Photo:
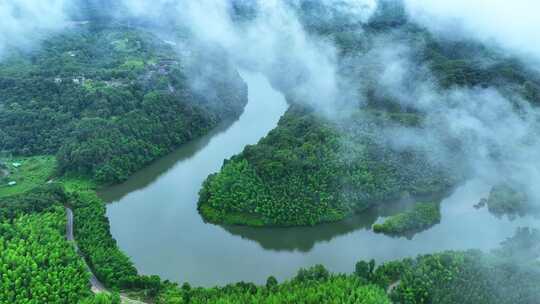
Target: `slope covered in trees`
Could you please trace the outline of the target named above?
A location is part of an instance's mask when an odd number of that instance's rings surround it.
[[[65,236],[66,216],[63,205],[66,201],[66,196],[58,185],[48,185],[23,194],[0,199],[0,303],[74,303],[91,295],[89,283],[89,275],[82,260]]]
[[[245,102],[245,86],[218,53],[213,61],[177,55],[169,44],[146,32],[114,25],[95,26],[91,23],[45,41],[42,49],[28,53],[13,53],[0,67],[0,151],[22,155],[57,154],[61,171],[81,173],[101,182],[121,181],[145,164],[186,141],[202,134],[222,120],[238,116]],[[103,201],[96,197],[94,184],[65,177],[54,183],[20,195],[0,198],[0,302],[13,303],[118,303],[118,296],[91,296],[86,272],[81,259],[64,237],[65,217],[63,205],[71,205],[75,214],[75,236],[84,258],[107,287],[140,292],[157,303],[390,303],[390,299],[396,303],[537,303],[539,297],[538,232],[524,229],[493,253],[467,252],[446,252],[386,263],[378,267],[372,262],[358,262],[353,275],[331,274],[321,266],[300,270],[296,277],[280,284],[270,276],[265,287],[243,282],[215,288],[191,288],[187,283],[181,287],[154,276],[140,276],[128,257],[120,251],[111,235]],[[348,108],[341,121],[326,120],[296,101],[276,129],[260,142],[225,163],[222,171],[208,179],[201,193],[200,211],[210,221],[256,225],[308,225],[337,220],[378,203],[403,196],[441,192],[460,179],[446,168],[426,161],[425,151],[389,148],[381,131],[381,125],[418,126],[423,122],[423,115],[401,105],[373,82],[366,85],[367,108]],[[416,63],[428,66],[442,87],[467,87],[503,84],[533,103],[540,95],[540,80],[518,62],[497,57],[475,44],[437,40],[405,19],[398,7],[390,6],[390,10],[378,12],[368,25],[320,24],[307,13],[303,22],[311,32],[336,42],[343,63],[370,50],[370,41],[392,30],[417,43]],[[365,70],[343,64],[343,73],[363,78]],[[206,84],[201,87],[210,98],[205,97],[187,82],[193,77]],[[206,76],[201,61],[222,72]],[[496,64],[487,64],[477,59],[487,54]]]
[[[540,288],[538,284],[540,277],[537,259],[539,255],[538,248],[538,231],[523,228],[518,230],[516,234],[502,243],[501,247],[488,254],[481,253],[476,251],[458,252],[447,252],[440,254],[421,256],[414,260],[406,261],[406,265],[401,272],[399,285],[391,296],[393,300],[399,303],[526,303],[535,303],[540,295]]]
[[[66,192],[64,188],[73,189],[70,182],[65,181],[61,184],[51,183],[16,195],[0,198],[0,298],[0,303],[121,303],[117,294],[95,295],[90,290],[90,275],[81,256],[76,251],[72,243],[66,240],[66,217],[65,206],[70,205],[76,211],[75,228],[75,239],[87,262],[107,286],[114,288],[144,290],[151,295],[156,295],[160,284],[159,278],[139,276],[128,257],[119,250],[110,234],[107,219],[104,215],[104,206],[100,200],[81,202],[81,197],[71,192]]]
[[[256,145],[246,147],[243,153],[226,162],[221,172],[208,178],[201,191],[199,210],[208,221],[233,224],[270,225],[311,225],[322,222],[339,220],[351,214],[365,210],[375,203],[400,198],[403,194],[420,195],[442,192],[455,182],[455,178],[424,161],[422,155],[408,151],[397,152],[387,148],[379,131],[382,124],[409,123],[412,115],[390,115],[377,111],[360,114],[347,120],[347,124],[339,125],[325,120],[302,108],[292,107],[281,120],[278,127]]]
[[[410,105],[423,97],[415,95],[425,86],[432,88],[434,94],[440,94],[441,109],[449,90],[496,87],[515,104],[516,110],[523,106],[518,99],[523,99],[534,105],[539,102],[540,76],[518,61],[475,42],[464,40],[441,40],[407,19],[401,6],[384,0],[370,21],[364,24],[347,22],[347,18],[332,15],[329,21],[320,17],[329,14],[322,5],[301,1],[293,4],[306,28],[312,35],[335,42],[338,54],[338,74],[346,80],[339,84],[345,92],[358,92],[350,97],[335,102],[336,113],[327,116],[309,105],[327,102],[301,100],[294,90],[284,92],[292,106],[282,119],[276,129],[254,146],[249,146],[240,154],[225,162],[220,172],[209,177],[202,187],[199,203],[200,214],[208,221],[217,223],[253,225],[312,225],[323,222],[339,220],[376,204],[410,195],[441,194],[463,179],[467,171],[463,160],[466,148],[460,138],[443,132],[443,139],[431,146],[426,140],[423,146],[399,141],[400,129],[421,130],[427,126],[433,128],[440,127],[426,122],[438,111]],[[380,75],[386,73],[385,66],[403,65],[408,65],[420,68],[407,70],[407,76],[400,85],[387,85]]]
[[[105,183],[122,181],[129,175],[149,162],[186,142],[203,134],[223,120],[237,118],[246,103],[246,88],[236,71],[216,52],[205,58],[185,48],[196,47],[184,37],[176,37],[182,48],[171,45],[148,31],[116,25],[108,26],[90,23],[77,26],[64,33],[48,38],[40,49],[30,52],[14,52],[0,64],[0,126],[10,126],[0,129],[0,151],[23,155],[46,154],[57,154],[60,170],[88,175]],[[210,66],[218,72],[205,73]]]
[[[67,197],[62,187],[56,184],[50,184],[36,187],[29,191],[6,197],[0,198],[0,219],[12,219],[21,215],[38,213],[51,210],[55,205],[67,203]]]
[[[158,292],[160,288],[160,279],[156,276],[147,276],[139,275],[137,270],[128,256],[118,248],[117,244],[110,232],[109,220],[106,216],[106,208],[104,202],[98,198],[96,194],[93,190],[89,190],[83,181],[75,180],[64,180],[63,183],[69,198],[69,204],[72,206],[74,214],[74,233],[79,247],[88,264],[94,271],[94,273],[99,280],[109,288],[125,290],[141,290],[154,297]]]
[[[0,302],[5,303],[73,303],[90,295],[88,284],[89,276],[82,261],[72,246],[65,239],[66,216],[61,206],[52,211],[39,214],[23,215],[8,221],[0,222],[0,270]]]

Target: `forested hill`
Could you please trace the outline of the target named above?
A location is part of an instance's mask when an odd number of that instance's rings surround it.
[[[344,105],[342,109],[337,105],[337,119],[323,115],[308,105],[327,102],[323,100],[309,102],[295,95],[295,90],[285,91],[293,105],[273,131],[256,145],[247,147],[241,154],[225,162],[221,172],[208,178],[201,191],[199,210],[206,220],[219,223],[257,225],[313,225],[320,222],[335,221],[378,204],[410,196],[439,195],[465,179],[468,169],[464,167],[465,149],[463,138],[442,132],[444,140],[433,146],[394,148],[384,130],[424,129],[429,112],[433,113],[448,106],[447,96],[452,92],[478,91],[487,88],[495,88],[497,92],[512,102],[516,110],[540,104],[540,75],[516,58],[509,57],[505,53],[466,39],[446,39],[432,35],[428,30],[408,19],[399,1],[379,1],[379,8],[367,22],[360,22],[327,7],[322,2],[304,1],[290,1],[290,5],[297,13],[305,28],[312,36],[335,45],[338,56],[338,74],[346,80],[341,93],[354,92],[357,97],[339,101]],[[426,111],[411,106],[421,98],[416,89],[428,86],[439,98],[440,105]],[[387,67],[399,67],[387,73],[396,78],[403,64],[408,69],[403,83],[391,86],[383,84],[381,78]],[[245,6],[239,13],[249,22],[252,14]],[[430,128],[445,128],[436,124]]]
[[[61,171],[70,171],[92,176],[102,182],[119,182],[149,162],[188,141],[205,133],[221,121],[238,117],[246,103],[247,95],[245,85],[236,71],[217,51],[213,53],[194,51],[195,45],[181,34],[173,35],[165,40],[148,31],[116,24],[103,24],[93,20],[86,22],[74,22],[68,30],[48,38],[34,51],[18,52],[14,51],[0,63],[0,125],[7,126],[0,129],[0,151],[17,155],[57,154]]]
[[[322,264],[299,270],[295,277],[281,282],[271,275],[261,287],[247,281],[209,288],[174,283],[154,275],[142,275],[113,238],[105,204],[95,192],[105,183],[119,182],[158,157],[203,134],[220,123],[239,117],[247,101],[247,87],[222,50],[197,44],[181,27],[158,31],[151,20],[133,18],[120,4],[136,0],[71,0],[74,8],[68,28],[44,38],[31,49],[9,51],[0,59],[0,265],[0,303],[110,303],[131,302],[127,297],[150,303],[242,303],[469,304],[539,304],[540,294],[540,231],[523,227],[491,252],[467,251],[446,251],[377,264],[373,261],[358,261],[349,274],[330,273]],[[463,134],[444,134],[442,141],[419,140],[427,146],[391,146],[389,137],[401,137],[401,132],[385,133],[386,129],[422,131],[428,127],[447,128],[438,118],[430,126],[428,113],[401,100],[414,95],[428,74],[437,101],[434,105],[438,114],[449,109],[447,103],[464,101],[447,99],[449,91],[468,92],[492,88],[511,102],[506,112],[532,112],[540,102],[540,76],[520,61],[481,44],[465,40],[443,40],[407,18],[399,0],[379,0],[379,9],[369,20],[361,22],[323,4],[335,1],[282,0],[297,15],[309,38],[336,48],[336,70],[352,94],[339,94],[347,97],[332,116],[325,116],[293,89],[305,79],[305,71],[282,70],[283,62],[270,77],[273,84],[293,79],[283,92],[291,104],[278,126],[257,144],[246,147],[243,152],[225,161],[221,171],[209,177],[203,186],[198,207],[205,219],[216,223],[283,226],[310,225],[342,219],[388,201],[409,198],[416,206],[386,219],[373,229],[387,234],[415,233],[417,229],[428,229],[442,218],[439,201],[415,201],[421,196],[437,197],[467,177]],[[522,213],[525,199],[520,192],[502,185],[494,188],[484,204],[495,213]],[[405,82],[396,95],[384,86],[379,75],[401,58],[414,68],[406,69]],[[247,27],[257,14],[256,4],[267,0],[230,0],[233,20]],[[491,141],[485,152],[494,158],[506,156],[501,152],[527,152],[527,142],[518,144],[518,150],[506,150],[496,141]],[[353,255],[358,248],[386,260],[380,251],[360,243],[347,245]],[[98,294],[92,293],[89,269],[107,290]],[[270,229],[280,237],[298,238],[300,234]],[[177,234],[190,233],[203,236],[197,229],[176,229]],[[364,223],[342,222],[348,232]],[[159,3],[197,3],[202,0],[164,1]],[[487,227],[502,238],[503,227]],[[427,237],[428,242],[438,242],[436,234]],[[508,126],[497,118],[493,125]],[[331,259],[338,259],[347,252],[339,252]],[[526,139],[535,142],[538,132]],[[540,122],[540,114],[530,119]],[[32,4],[42,0],[18,2]]]

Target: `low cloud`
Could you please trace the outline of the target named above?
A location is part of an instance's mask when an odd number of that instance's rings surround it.
[[[499,0],[463,0],[443,1],[421,0],[405,0],[406,8],[413,20],[427,27],[434,32],[449,37],[460,38],[466,36],[493,45],[499,45],[523,57],[533,57],[536,62],[540,61],[540,19],[537,14],[540,10],[540,2],[535,0],[517,0],[513,1]]]
[[[397,150],[414,150],[426,152],[432,162],[444,166],[450,167],[461,166],[465,176],[479,178],[491,184],[507,183],[526,192],[532,202],[540,202],[540,191],[537,186],[540,176],[540,111],[521,97],[518,89],[510,85],[501,85],[494,87],[461,87],[441,88],[427,66],[418,66],[414,61],[416,46],[397,43],[388,38],[384,38],[374,44],[372,50],[367,53],[362,64],[373,67],[367,74],[372,76],[378,90],[404,107],[420,113],[425,119],[420,127],[389,126],[383,131],[390,145]],[[378,66],[376,62],[385,62]]]
[[[230,59],[240,68],[247,69],[263,73],[276,85],[293,97],[329,111],[333,109],[332,104],[338,95],[337,90],[336,51],[332,44],[308,35],[295,12],[282,0],[264,0],[254,1],[253,5],[257,11],[256,17],[239,23],[231,15],[231,2],[226,0],[178,1],[174,7],[178,18],[178,24],[189,30],[197,40],[211,48],[218,48],[225,51]],[[143,14],[147,6],[170,5],[169,1],[160,1],[156,4],[152,1],[123,1],[133,14]],[[336,1],[343,4],[356,1]],[[148,11],[152,14],[156,14],[156,9]]]
[[[396,41],[395,37],[401,33],[382,34],[371,41],[365,54],[345,59],[339,58],[337,48],[331,40],[316,36],[306,30],[297,10],[291,8],[316,2],[297,0],[254,0],[246,3],[256,8],[257,14],[240,21],[232,14],[231,0],[205,0],[189,1],[167,0],[119,0],[130,16],[158,20],[161,16],[174,17],[178,26],[187,29],[201,46],[223,53],[238,67],[262,73],[290,97],[316,107],[323,113],[331,114],[345,103],[353,101],[366,102],[366,88],[376,87],[376,94],[384,94],[402,105],[426,115],[423,128],[389,127],[384,131],[395,148],[412,148],[431,151],[435,161],[447,160],[453,152],[446,148],[450,139],[463,147],[463,162],[476,175],[489,180],[510,180],[527,188],[532,196],[540,200],[540,193],[535,186],[540,177],[540,158],[535,155],[540,151],[538,117],[539,113],[510,88],[440,88],[427,66],[420,66],[412,59],[419,46]],[[406,10],[413,21],[423,25],[438,37],[451,40],[472,39],[503,48],[523,59],[527,64],[532,65],[540,61],[540,22],[536,15],[540,8],[540,2],[529,0],[504,1],[500,0],[460,0],[450,1],[404,0]],[[10,48],[30,47],[45,34],[63,28],[66,23],[66,0],[0,0],[0,55]],[[322,5],[329,18],[344,18],[355,23],[367,22],[378,6],[376,0],[322,0],[316,5]],[[344,64],[357,69],[356,77],[344,76],[341,70]]]
[[[0,0],[0,57],[11,48],[30,48],[47,34],[53,31],[60,30],[66,26],[67,18],[66,12],[67,0]]]

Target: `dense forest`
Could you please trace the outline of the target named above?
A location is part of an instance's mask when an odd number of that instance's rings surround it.
[[[2,253],[0,257],[0,303],[77,303],[81,301],[85,303],[121,303],[116,295],[102,295],[94,297],[90,289],[89,276],[85,263],[72,244],[66,240],[66,213],[63,205],[69,204],[69,198],[60,185],[53,184],[36,188],[30,191],[0,199],[0,248]]]
[[[376,265],[374,261],[359,261],[349,274],[330,273],[323,265],[299,270],[296,276],[282,283],[270,276],[264,286],[244,281],[210,289],[165,281],[158,276],[140,275],[128,255],[120,250],[111,233],[105,205],[95,191],[105,184],[121,182],[150,162],[226,121],[238,118],[246,104],[247,87],[222,50],[207,51],[183,30],[172,31],[172,37],[165,37],[123,20],[111,21],[113,13],[101,8],[107,1],[78,0],[86,11],[76,16],[69,29],[46,37],[40,46],[28,51],[12,50],[0,63],[0,182],[17,181],[17,186],[0,186],[0,303],[119,303],[126,294],[150,303],[357,303],[369,304],[466,303],[536,304],[540,296],[540,231],[522,228],[493,251],[450,251],[430,254]],[[455,138],[448,138],[448,149],[454,153],[443,161],[429,151],[391,146],[382,126],[423,128],[426,114],[410,108],[385,91],[373,76],[380,67],[350,63],[377,52],[377,41],[383,38],[401,42],[414,50],[411,63],[428,68],[440,89],[499,86],[503,94],[517,95],[535,106],[540,100],[540,76],[519,61],[471,41],[441,40],[408,19],[398,1],[381,0],[378,10],[367,23],[352,22],[346,18],[337,19],[315,0],[287,1],[309,33],[337,45],[339,73],[350,79],[366,80],[351,87],[367,100],[349,99],[333,118],[325,117],[289,89],[280,87],[280,75],[270,81],[286,95],[290,107],[275,129],[255,145],[247,146],[243,152],[224,162],[221,171],[208,177],[202,186],[198,208],[205,220],[215,223],[260,226],[303,226],[335,221],[400,198],[413,198],[444,193],[466,178],[460,160],[462,149]],[[442,219],[438,202],[420,203],[372,228],[376,231],[396,236],[431,227]],[[521,193],[505,185],[495,186],[484,203],[494,214],[522,214],[526,199]],[[258,12],[249,1],[233,1],[234,21],[248,25]],[[110,293],[92,293],[88,267]],[[75,241],[66,240],[67,210],[73,210]]]
[[[356,212],[364,211],[375,203],[397,199],[405,195],[422,195],[442,192],[455,183],[456,178],[424,161],[422,155],[406,152],[396,153],[385,146],[378,131],[380,125],[393,123],[411,123],[411,115],[389,115],[380,111],[358,114],[355,125],[337,126],[318,117],[310,111],[293,106],[280,121],[278,127],[256,145],[246,147],[243,153],[227,161],[219,174],[211,176],[205,183],[201,192],[199,208],[203,216],[210,221],[232,224],[273,225],[311,225],[327,221],[336,221]],[[341,131],[348,127],[353,131],[345,138]]]
[[[91,24],[77,25],[66,32],[47,39],[40,49],[30,52],[14,52],[0,64],[0,126],[10,126],[0,130],[0,151],[20,155],[57,154],[60,171],[87,175],[104,183],[121,182],[138,169],[182,144],[204,134],[223,120],[235,119],[241,112],[246,102],[246,88],[239,76],[217,53],[208,55],[211,60],[187,51],[180,52],[169,43],[149,32],[120,25],[95,26]],[[207,65],[220,71],[222,78],[206,73]],[[197,88],[189,81],[196,81],[205,85]],[[187,45],[186,38],[173,38]],[[210,86],[214,92],[204,92]]]
[[[91,199],[92,193],[83,191],[76,195],[76,189],[83,184],[72,180],[64,182],[66,192],[58,185],[51,185],[9,198],[3,208],[9,210],[2,217],[0,244],[3,248],[0,267],[2,271],[3,289],[0,299],[7,303],[39,303],[43,301],[58,303],[119,303],[118,294],[90,296],[88,276],[81,258],[64,238],[66,219],[63,204],[71,205],[81,218],[77,219],[82,225],[76,228],[77,241],[83,252],[97,252],[94,256],[86,260],[95,261],[92,267],[109,287],[121,286],[123,290],[141,291],[145,298],[155,299],[156,303],[319,303],[323,302],[376,304],[392,303],[534,303],[540,294],[538,283],[540,273],[537,260],[540,232],[524,228],[517,231],[515,235],[503,242],[499,248],[487,254],[478,251],[448,252],[426,255],[415,258],[389,262],[376,266],[373,261],[359,261],[352,274],[333,274],[320,265],[307,269],[301,269],[293,279],[280,283],[274,277],[269,277],[264,287],[242,282],[214,288],[195,288],[186,283],[181,286],[153,277],[138,276],[127,258],[118,251],[107,230],[108,226],[106,218],[85,221],[83,217],[94,216],[101,212],[80,211],[80,205],[91,206],[82,202]],[[40,208],[29,208],[28,203],[42,196]],[[102,233],[97,230],[106,228]],[[103,205],[96,204],[97,209]]]
[[[3,253],[0,257],[1,288],[0,297],[3,303],[22,303],[26,300],[33,300],[25,303],[72,303],[90,295],[88,284],[88,274],[82,261],[71,245],[65,241],[64,234],[66,218],[62,208],[53,211],[40,214],[28,215],[23,215],[10,221],[5,221],[0,224],[0,249]]]
[[[225,162],[221,172],[209,177],[202,188],[199,204],[200,213],[208,222],[257,226],[270,225],[312,225],[323,222],[336,221],[374,205],[409,196],[419,196],[442,193],[464,180],[467,169],[462,162],[464,147],[458,138],[447,137],[443,143],[446,155],[437,155],[442,147],[431,147],[419,149],[394,147],[389,140],[395,135],[384,134],[384,130],[406,127],[422,129],[425,125],[426,113],[410,107],[380,84],[376,76],[381,73],[382,62],[363,61],[359,58],[378,56],[380,40],[393,41],[398,48],[405,44],[412,54],[410,60],[412,65],[426,67],[442,93],[450,88],[499,87],[503,95],[517,95],[535,105],[540,95],[540,75],[529,69],[521,62],[475,42],[463,40],[444,40],[434,37],[427,30],[406,19],[402,6],[384,0],[367,24],[324,22],[319,18],[325,15],[324,7],[307,1],[300,1],[299,13],[306,28],[324,39],[332,39],[339,48],[339,73],[350,79],[363,79],[353,86],[360,94],[357,100],[346,100],[340,110],[330,119],[308,106],[292,91],[286,92],[291,106],[276,128],[256,145],[247,147],[242,153]],[[425,75],[421,69],[408,75],[411,85],[421,81]],[[515,107],[521,106],[517,101]]]

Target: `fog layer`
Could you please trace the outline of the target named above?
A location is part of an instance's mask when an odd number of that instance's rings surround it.
[[[293,100],[314,106],[330,118],[345,105],[354,106],[367,103],[367,86],[390,97],[404,107],[421,113],[425,118],[422,126],[416,128],[388,126],[385,133],[392,148],[426,151],[434,163],[450,167],[455,165],[456,157],[464,170],[464,176],[479,176],[494,184],[501,182],[508,183],[525,190],[536,200],[540,200],[540,193],[534,185],[540,176],[540,161],[536,155],[540,148],[537,135],[539,128],[537,121],[538,113],[511,86],[483,87],[440,87],[428,66],[420,65],[414,59],[423,45],[401,39],[408,33],[396,31],[380,34],[364,46],[367,50],[360,56],[341,58],[332,39],[310,32],[298,12],[319,6],[318,15],[314,19],[348,25],[368,22],[377,7],[377,2],[368,0],[329,0],[314,2],[297,0],[235,1],[220,0],[180,1],[125,1],[124,5],[136,16],[154,16],[173,7],[178,19],[178,24],[187,28],[198,39],[208,46],[225,50],[237,66],[264,73]],[[404,0],[405,9],[412,22],[425,27],[438,39],[458,41],[472,39],[486,44],[494,49],[501,48],[509,51],[508,56],[517,55],[528,64],[533,64],[540,56],[540,23],[536,15],[540,4],[525,0],[512,1],[445,1]],[[236,20],[233,11],[237,7],[253,9],[256,13],[245,20]],[[352,77],[341,72],[344,66],[362,71]],[[362,28],[357,26],[355,34],[361,35]],[[456,156],[455,145],[462,147]]]
[[[0,0],[0,58],[10,48],[27,48],[31,47],[48,33],[52,31],[59,30],[66,26],[67,16],[66,14],[67,0]]]
[[[321,18],[346,25],[367,23],[383,0],[327,0],[315,2],[296,0],[209,0],[187,1],[163,0],[121,0],[122,11],[116,13],[158,22],[163,19],[187,29],[196,40],[207,49],[215,49],[225,53],[236,66],[265,74],[275,86],[287,93],[289,99],[311,105],[331,118],[346,105],[366,104],[368,99],[365,88],[370,87],[391,97],[404,107],[423,113],[425,119],[421,128],[412,128],[389,126],[385,131],[394,148],[429,150],[434,162],[444,162],[456,153],[447,147],[449,141],[462,147],[460,164],[466,164],[467,173],[494,181],[510,181],[528,190],[529,194],[540,199],[540,191],[534,189],[540,174],[538,131],[538,112],[510,86],[440,88],[428,66],[418,65],[414,59],[419,45],[409,41],[397,42],[400,32],[382,33],[364,45],[364,54],[350,58],[340,57],[338,46],[328,37],[312,33],[298,13],[315,6],[321,6]],[[508,51],[506,55],[517,55],[528,65],[534,65],[540,58],[540,22],[537,16],[540,4],[532,0],[518,0],[510,2],[499,0],[464,0],[448,1],[404,0],[406,10],[412,21],[427,28],[436,38],[450,40],[474,39],[495,48],[500,47]],[[61,29],[66,25],[67,2],[63,0],[0,0],[0,56],[10,48],[28,48],[49,32]],[[233,12],[239,8],[254,11],[243,19]],[[360,70],[353,76],[342,71],[344,66]],[[362,35],[362,27],[356,27],[354,34]],[[68,6],[71,11],[77,9],[71,1]]]
[[[532,56],[536,61],[540,60],[540,20],[538,16],[540,9],[540,2],[535,0],[517,0],[513,1],[497,0],[464,0],[442,1],[420,0],[405,0],[407,10],[413,19],[436,33],[451,37],[459,38],[464,35],[495,45],[499,45],[523,56]]]

